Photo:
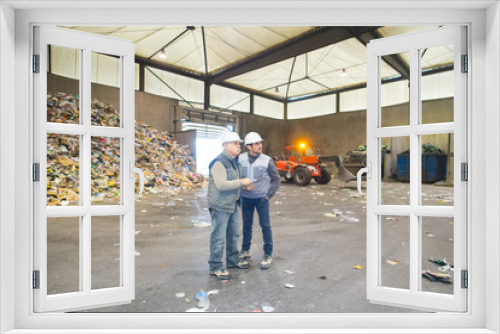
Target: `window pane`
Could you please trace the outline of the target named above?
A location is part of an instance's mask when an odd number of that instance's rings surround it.
[[[402,101],[402,103],[393,106],[381,108],[381,126],[383,127],[409,125],[410,123],[410,105],[409,107],[410,85],[405,79],[404,84],[395,85],[391,85],[392,88],[389,93],[386,89],[382,88],[381,97],[383,106],[388,101]],[[390,55],[385,59],[392,59],[400,63],[404,63],[404,59],[409,59],[409,52],[405,52],[403,53]],[[408,73],[408,77],[410,73],[410,68],[408,64]],[[382,78],[382,83],[386,80],[389,78]]]
[[[91,173],[92,205],[120,205],[120,153],[121,143],[120,138],[106,137],[95,137],[93,136],[91,140],[91,158],[92,164]]]
[[[120,127],[120,101],[121,97],[120,90],[121,83],[120,72],[120,58],[118,57],[92,52],[91,59],[92,86],[91,91],[92,100],[91,125],[101,126]]]
[[[47,294],[49,295],[81,291],[79,278],[80,266],[80,217],[58,217],[56,218],[47,218]]]
[[[410,200],[409,192],[410,190],[410,157],[409,152],[410,136],[402,137],[389,137],[381,138],[381,192],[381,205],[410,205]]]
[[[453,217],[421,217],[422,228],[422,232],[421,236],[422,240],[422,291],[442,293],[445,294],[453,294],[453,282],[455,278],[455,273],[453,268],[454,260],[454,221]]]
[[[76,124],[80,124],[80,109],[79,105],[80,83],[80,50],[57,46],[48,45],[48,50],[49,58],[47,69],[47,122]]]
[[[410,241],[409,216],[380,216],[381,234],[381,280],[380,285],[384,287],[388,287],[404,289],[409,289],[410,285],[409,267],[410,263],[409,259]]]
[[[422,150],[422,172],[421,176],[422,188],[422,196],[421,205],[450,206],[454,206],[453,159],[453,144],[454,134],[447,134],[425,135],[421,136]]]
[[[453,102],[454,94],[454,45],[444,45],[420,50],[422,72],[421,85],[422,112],[421,119],[421,123],[424,124],[450,122],[454,122],[454,106]],[[439,69],[443,72],[432,74],[431,69]],[[426,102],[426,100],[439,100],[432,103]]]
[[[46,173],[47,181],[47,206],[75,206],[80,205],[80,189],[79,185],[80,177],[79,171],[80,151],[80,137],[76,135],[54,134],[47,134],[47,169]]]
[[[92,269],[91,288],[96,289],[120,287],[120,273],[121,261],[120,252],[121,246],[120,242],[121,228],[121,216],[91,216],[91,233],[92,237],[91,242]]]

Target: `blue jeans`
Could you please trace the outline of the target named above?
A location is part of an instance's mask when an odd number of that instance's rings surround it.
[[[229,267],[235,267],[239,261],[238,242],[239,234],[238,211],[237,206],[233,213],[223,212],[209,209],[211,217],[212,229],[210,237],[210,243],[209,270],[212,272],[221,269],[221,270],[225,269],[222,260],[224,245],[226,245],[226,265]]]
[[[243,236],[242,251],[249,251],[251,246],[252,232],[253,218],[255,209],[256,209],[259,217],[259,221],[262,231],[264,244],[263,249],[265,255],[272,255],[273,251],[273,243],[272,232],[270,224],[269,207],[269,201],[265,198],[252,199],[248,198],[242,198],[243,229]]]

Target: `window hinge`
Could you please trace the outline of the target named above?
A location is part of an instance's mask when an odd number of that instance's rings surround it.
[[[468,181],[468,164],[466,163],[461,163],[461,181]]]
[[[468,287],[468,271],[466,270],[462,270],[461,273],[461,288],[463,289],[467,289]]]
[[[40,289],[40,271],[38,270],[34,270],[33,273],[33,289]]]
[[[36,54],[34,55],[33,56],[33,73],[40,73],[40,55]]]
[[[461,73],[468,73],[468,55],[461,55]]]
[[[38,182],[40,181],[40,164],[38,163],[34,163],[33,166],[33,181]]]

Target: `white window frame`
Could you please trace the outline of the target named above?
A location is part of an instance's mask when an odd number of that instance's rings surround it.
[[[334,1],[329,4],[322,2],[235,2],[223,4],[232,8],[221,10],[218,3],[164,2],[163,8],[152,10],[119,9],[120,6],[130,6],[130,2],[89,2],[78,5],[87,9],[60,9],[68,4],[47,1],[29,2],[4,1],[0,6],[1,77],[0,82],[1,111],[0,134],[1,169],[0,178],[1,209],[0,288],[0,331],[16,330],[11,333],[63,332],[76,333],[78,328],[91,328],[85,333],[102,333],[114,329],[127,329],[127,333],[147,333],[161,328],[163,333],[184,332],[175,328],[190,328],[192,332],[234,333],[234,328],[262,328],[266,328],[268,332],[367,333],[416,333],[410,328],[421,328],[423,333],[494,333],[500,330],[498,316],[500,308],[499,259],[500,230],[497,223],[500,217],[499,194],[500,178],[498,170],[500,152],[485,151],[485,143],[498,149],[500,142],[498,133],[500,104],[499,91],[500,12],[497,1],[481,2],[448,2],[435,0],[432,4],[433,8],[421,9],[430,2],[416,3],[406,6],[401,2]],[[195,25],[230,25],[236,23],[242,25],[377,25],[464,24],[469,26],[469,71],[469,131],[472,135],[468,146],[471,153],[469,172],[469,219],[471,227],[469,231],[469,311],[464,314],[445,313],[425,314],[225,314],[33,314],[30,280],[32,265],[30,258],[32,211],[28,196],[32,191],[30,176],[32,150],[30,146],[32,129],[30,101],[26,97],[32,95],[30,82],[31,26],[36,23],[81,25],[152,24],[186,25],[187,21]],[[6,134],[11,134],[5,121],[15,124],[15,146]],[[27,8],[45,8],[58,10],[29,9],[17,11],[13,23],[13,11],[9,5]],[[107,6],[114,9],[103,14],[93,6]],[[16,187],[15,199],[6,199],[12,191],[3,185]],[[141,7],[162,6],[156,3],[141,2]],[[15,169],[3,160],[15,157]],[[5,100],[5,95],[15,93],[15,102]],[[5,211],[8,205],[15,207],[15,213]],[[142,324],[144,329],[131,330]],[[16,90],[11,87],[14,76]],[[485,183],[485,171],[490,173]],[[485,11],[486,5],[493,5],[490,9]],[[275,7],[267,8],[269,3],[273,3]]]

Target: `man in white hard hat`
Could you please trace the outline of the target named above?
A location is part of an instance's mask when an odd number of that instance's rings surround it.
[[[242,141],[237,133],[231,132],[225,135],[222,142],[224,148],[221,154],[214,159],[209,165],[209,175],[208,198],[209,211],[211,216],[212,230],[210,237],[209,273],[216,276],[223,281],[231,278],[222,261],[224,249],[224,244],[226,247],[226,267],[245,269],[249,268],[249,262],[239,259],[238,248],[239,231],[238,212],[238,206],[240,195],[240,188],[249,186],[252,181],[248,178],[243,178],[241,172],[237,159],[240,152],[240,145]]]
[[[245,137],[245,144],[249,151],[240,155],[239,162],[242,168],[243,176],[250,178],[253,182],[251,192],[243,188],[242,193],[243,239],[240,257],[243,260],[250,258],[250,250],[252,235],[253,216],[256,209],[257,211],[262,232],[264,244],[263,246],[264,254],[261,263],[261,268],[266,269],[270,267],[272,263],[273,243],[272,231],[270,223],[269,206],[269,200],[274,196],[280,185],[280,175],[272,159],[268,156],[262,153],[262,142],[263,140],[259,134],[255,132],[249,132]]]

